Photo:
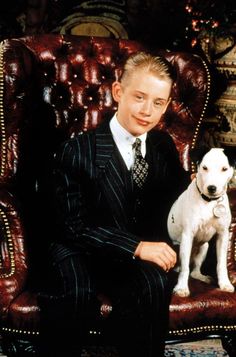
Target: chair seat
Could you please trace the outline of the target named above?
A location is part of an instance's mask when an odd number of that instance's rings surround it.
[[[207,284],[198,280],[190,278],[189,284],[191,295],[188,297],[180,297],[173,294],[172,297],[170,307],[170,334],[178,335],[190,333],[213,332],[219,332],[235,330],[236,326],[236,294],[228,292],[222,291],[216,286],[218,285]]]
[[[236,294],[222,291],[215,285],[207,284],[195,279],[190,278],[190,287],[191,295],[188,297],[180,297],[176,295],[172,295],[170,307],[170,334],[179,336],[186,333],[207,332],[215,332],[230,331],[236,329]],[[24,291],[11,303],[8,314],[8,321],[5,330],[8,329],[15,332],[24,333],[38,334],[40,317],[40,309],[37,300],[37,295],[29,291]],[[109,300],[103,296],[100,296],[101,302],[101,309],[104,309],[103,316],[108,315],[112,307],[109,303]]]
[[[23,334],[38,335],[40,316],[40,309],[38,305],[36,293],[29,291],[23,291],[19,296],[14,299],[9,308],[8,314],[7,323],[3,323],[3,330],[6,331]]]

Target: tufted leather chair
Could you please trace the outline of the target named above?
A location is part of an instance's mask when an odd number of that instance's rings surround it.
[[[134,41],[99,38],[55,35],[54,34],[29,36],[17,39],[5,40],[0,47],[0,219],[0,328],[8,354],[19,356],[18,348],[24,349],[24,344],[38,337],[40,318],[40,310],[37,299],[40,288],[39,280],[44,278],[45,257],[43,248],[53,233],[53,227],[50,227],[50,168],[55,150],[62,141],[85,130],[96,127],[104,118],[112,115],[116,108],[111,95],[111,83],[119,77],[121,67],[129,54],[141,49],[141,45]],[[188,154],[191,147],[195,146],[201,132],[200,127],[205,115],[209,99],[211,86],[211,77],[207,65],[199,56],[185,53],[175,53],[162,50],[158,51],[171,62],[177,71],[177,81],[172,94],[173,100],[165,117],[159,125],[160,129],[168,131],[175,141],[184,168],[189,171],[193,170]],[[236,327],[236,293],[221,292],[216,285],[208,285],[190,278],[192,295],[184,299],[173,295],[170,307],[170,321],[169,340],[174,341],[186,338],[198,338],[217,334],[232,340]],[[235,222],[236,210],[236,192],[232,189],[230,193],[233,218],[231,229],[231,239],[228,252],[228,266],[232,282],[236,285],[236,226]],[[102,301],[101,311],[106,314],[106,303]],[[28,346],[25,351],[33,353]],[[91,329],[91,335],[96,332]]]

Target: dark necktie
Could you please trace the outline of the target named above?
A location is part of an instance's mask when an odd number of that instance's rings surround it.
[[[143,157],[141,151],[141,140],[138,138],[137,137],[133,145],[134,150],[135,148],[134,164],[132,170],[133,181],[136,183],[139,188],[142,188],[148,173],[148,164],[144,158]]]

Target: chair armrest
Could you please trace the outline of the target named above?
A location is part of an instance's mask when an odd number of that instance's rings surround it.
[[[230,239],[228,253],[228,266],[229,276],[232,283],[236,286],[236,188],[231,188],[228,193],[229,197],[230,204],[232,216],[232,222],[230,228]]]
[[[20,215],[16,207],[16,204],[14,198],[10,192],[1,188],[0,191],[0,245],[1,249],[0,258],[0,312],[1,318],[5,317],[8,311],[9,306],[12,301],[22,290],[25,284],[27,273],[28,264],[27,263],[25,244],[25,236],[21,221]]]

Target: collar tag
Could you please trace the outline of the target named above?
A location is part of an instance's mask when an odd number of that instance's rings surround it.
[[[221,218],[225,216],[226,214],[226,208],[223,204],[219,203],[213,208],[213,213],[216,218]]]

